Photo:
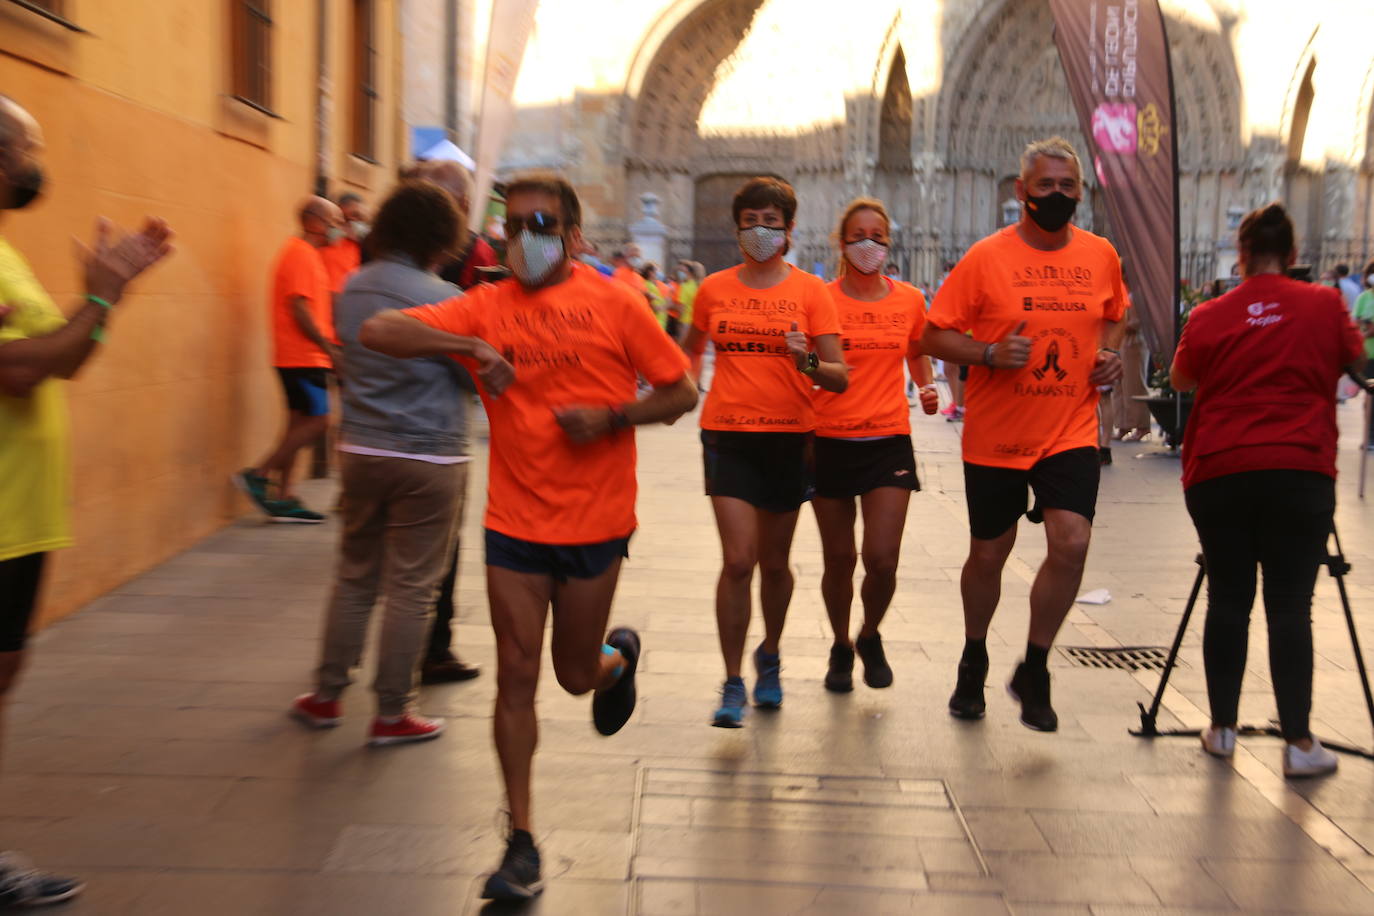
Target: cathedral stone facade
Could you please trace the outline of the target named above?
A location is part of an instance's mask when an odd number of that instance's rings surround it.
[[[692,257],[715,269],[737,261],[728,201],[743,178],[758,174],[781,175],[799,191],[796,261],[808,269],[833,267],[832,223],[849,198],[870,194],[887,201],[895,221],[894,257],[908,280],[933,282],[942,264],[1017,215],[1012,188],[1021,148],[1032,139],[1059,133],[1086,149],[1053,42],[1048,0],[866,0],[855,4],[802,0],[591,0],[543,3],[518,83],[516,127],[505,149],[502,172],[551,167],[567,174],[583,194],[588,235],[605,249],[626,242],[647,197],[667,231],[665,258]],[[1344,261],[1357,271],[1374,252],[1374,12],[1369,0],[1164,0],[1176,93],[1184,276],[1195,285],[1229,273],[1235,262],[1234,230],[1243,212],[1276,198],[1288,204],[1300,229],[1301,259],[1319,270]],[[1079,225],[1112,235],[1091,175]]]

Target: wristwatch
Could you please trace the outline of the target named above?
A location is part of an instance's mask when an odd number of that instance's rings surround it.
[[[807,361],[805,366],[800,370],[805,374],[811,375],[817,371],[819,364],[818,355],[814,352],[807,353]]]

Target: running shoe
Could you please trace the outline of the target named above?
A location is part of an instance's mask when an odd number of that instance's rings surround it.
[[[640,640],[636,631],[627,627],[619,627],[612,630],[606,640],[606,645],[619,651],[624,659],[624,668],[618,680],[609,687],[595,694],[592,703],[593,722],[596,729],[602,735],[609,736],[619,731],[629,719],[636,705],[637,695],[635,680],[638,659],[641,653]]]
[[[1051,705],[1050,674],[1046,668],[1032,669],[1024,661],[1019,664],[1007,688],[1010,695],[1021,704],[1021,723],[1030,729],[1045,732],[1055,732],[1058,726],[1057,715]]]
[[[886,659],[880,634],[876,634],[870,638],[860,636],[855,639],[854,647],[864,664],[864,681],[869,687],[877,689],[889,687],[893,682],[893,673]]]
[[[444,721],[437,719],[431,719],[408,713],[395,717],[377,717],[373,720],[368,743],[372,746],[382,746],[431,740],[440,736],[444,730]]]
[[[967,720],[977,720],[984,718],[986,707],[984,691],[988,668],[987,663],[977,664],[961,661],[958,666],[956,687],[948,703],[950,714],[954,717]]]
[[[1236,738],[1236,729],[1232,727],[1210,726],[1201,733],[1201,741],[1204,751],[1213,756],[1221,758],[1230,758],[1234,755]]]
[[[854,664],[855,652],[854,647],[834,645],[830,649],[828,669],[824,681],[825,688],[830,691],[840,693],[852,692],[853,687],[852,673]]]
[[[290,706],[289,713],[295,719],[313,728],[321,729],[335,727],[341,723],[341,703],[337,700],[321,700],[313,692],[296,698]]]
[[[257,474],[249,467],[231,475],[231,482],[247,496],[259,510],[270,516],[271,514],[270,501],[267,496],[268,479]]]
[[[747,692],[742,678],[727,678],[721,690],[721,704],[714,714],[712,724],[717,727],[728,728],[740,728],[743,724],[747,700]]]
[[[938,412],[942,416],[948,418],[952,418],[954,414],[958,409],[957,405],[953,402],[952,402]]]
[[[756,682],[753,693],[755,705],[762,708],[779,708],[783,701],[783,693],[780,681],[780,655],[765,653],[761,643],[752,656],[756,671]]]
[[[306,508],[295,498],[280,500],[266,500],[267,509],[273,522],[292,524],[320,524],[325,520],[325,516]]]
[[[947,422],[958,422],[963,420],[965,415],[964,409],[955,405],[951,405],[953,408],[951,412],[945,415]]]
[[[1306,751],[1293,744],[1286,744],[1283,753],[1283,769],[1285,778],[1298,778],[1325,775],[1335,772],[1338,766],[1338,761],[1334,754],[1324,748],[1314,736],[1311,749]]]
[[[69,900],[78,895],[85,887],[84,882],[77,879],[41,873],[23,856],[10,852],[0,853],[0,909],[50,905]]]
[[[500,867],[487,878],[481,897],[488,900],[509,901],[527,900],[543,892],[540,855],[528,831],[514,830],[511,835]]]

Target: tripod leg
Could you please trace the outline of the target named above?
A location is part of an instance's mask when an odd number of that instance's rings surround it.
[[[1344,581],[1344,575],[1350,568],[1344,558],[1338,534],[1333,524],[1332,532],[1335,543],[1336,553],[1328,558],[1328,564],[1331,574],[1335,578],[1350,636],[1352,646],[1372,728],[1374,728],[1374,696],[1371,692],[1370,682],[1359,641],[1351,607]]]
[[[1365,495],[1366,467],[1370,442],[1370,434],[1371,414],[1374,409],[1374,395],[1366,390],[1363,400],[1363,430],[1361,440],[1361,447],[1358,492],[1358,498],[1363,499]]]
[[[1176,664],[1178,654],[1205,577],[1206,570],[1203,556],[1199,554],[1196,558],[1199,568],[1191,589],[1190,594],[1168,655],[1160,681],[1148,711],[1141,705],[1141,734],[1146,735],[1158,734],[1156,723],[1158,714],[1170,675]]]

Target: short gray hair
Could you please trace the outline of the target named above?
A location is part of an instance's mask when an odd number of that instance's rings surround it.
[[[1042,156],[1072,162],[1082,177],[1082,164],[1076,151],[1071,143],[1062,137],[1057,135],[1049,138],[1035,141],[1028,144],[1022,152],[1020,160],[1020,176],[1025,177],[1033,166],[1035,159]]]

